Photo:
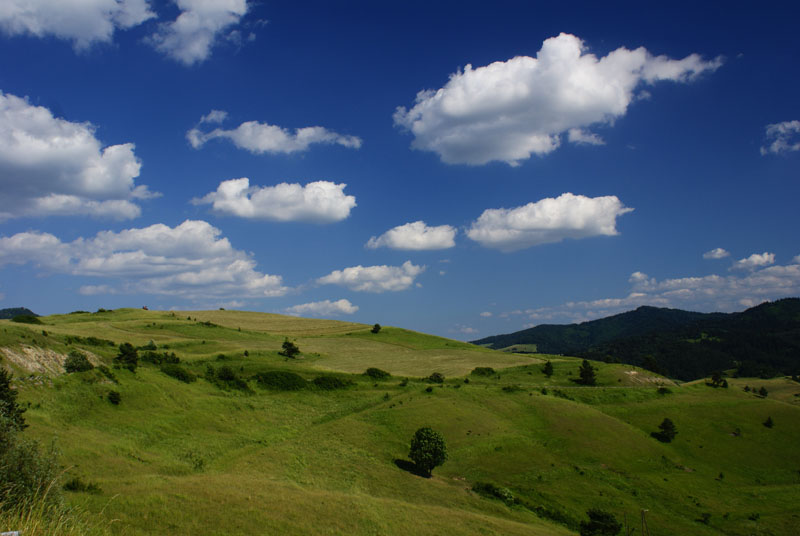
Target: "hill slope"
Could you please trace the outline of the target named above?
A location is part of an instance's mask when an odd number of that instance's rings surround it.
[[[800,497],[800,455],[794,447],[800,439],[800,384],[787,380],[730,380],[730,389],[714,389],[701,384],[680,386],[631,366],[597,363],[598,388],[574,384],[580,360],[568,357],[505,354],[393,327],[372,335],[368,326],[226,311],[172,313],[123,309],[115,312],[44,317],[42,327],[0,322],[0,351],[6,355],[3,365],[16,369],[21,402],[29,402],[27,433],[46,442],[57,436],[67,474],[100,487],[97,493],[69,492],[69,502],[111,522],[108,531],[117,534],[431,534],[574,535],[588,508],[598,507],[632,521],[646,508],[652,534],[712,535],[787,534],[793,532],[795,507]],[[115,383],[98,370],[53,376],[31,375],[7,355],[62,355],[76,348],[110,365],[118,344],[127,341],[178,354],[183,368],[199,378],[186,384],[162,372],[159,366],[141,361],[135,372],[112,368]],[[406,471],[410,436],[421,426],[430,426],[445,435],[449,457],[430,480]],[[302,390],[286,391],[262,388],[254,378],[270,371],[293,373],[310,382]],[[665,416],[673,419],[679,432],[672,444],[661,443],[649,436]],[[349,373],[372,367],[416,372],[381,380]],[[302,352],[301,359],[287,359],[277,353],[286,335],[295,340]],[[328,375],[353,384],[334,391],[316,387],[312,380]],[[493,484],[508,502],[470,491],[479,483]],[[217,372],[226,367],[245,384],[223,383],[219,374],[208,376],[209,366]],[[449,370],[442,385],[423,380],[430,372]],[[770,390],[765,399],[743,390],[744,384]],[[540,369],[545,358],[554,364],[554,375],[546,378]],[[497,370],[486,376],[468,373],[478,365]],[[106,396],[113,389],[121,394],[120,405],[109,404]],[[770,415],[774,428],[761,424]]]
[[[787,374],[797,374],[800,370],[800,298],[788,298],[765,304],[738,313],[697,313],[671,309],[645,307],[603,319],[571,325],[543,325],[510,334],[484,338],[473,343],[498,349],[521,344],[536,345],[538,351],[582,356],[600,360],[614,360],[643,366],[680,379],[689,380],[707,376],[715,371],[736,368],[745,376]]]

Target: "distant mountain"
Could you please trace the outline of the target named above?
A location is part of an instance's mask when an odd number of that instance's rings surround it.
[[[593,321],[567,325],[543,325],[513,333],[484,338],[472,343],[499,349],[518,344],[536,344],[538,352],[581,356],[598,360],[617,361],[641,366],[680,379],[689,380],[707,376],[715,371],[736,368],[742,376],[771,376],[779,374],[797,374],[800,370],[800,298],[787,298],[773,302],[768,302],[739,313],[700,313],[644,306],[632,311]]]
[[[16,316],[23,315],[35,316],[39,316],[32,311],[26,308],[22,307],[16,308],[10,308],[0,309],[0,319],[10,319]]]

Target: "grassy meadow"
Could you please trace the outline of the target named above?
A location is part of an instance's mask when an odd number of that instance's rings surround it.
[[[800,384],[787,379],[728,378],[729,388],[711,388],[701,381],[681,385],[628,365],[596,363],[598,387],[577,386],[579,360],[571,357],[501,352],[387,326],[374,335],[368,325],[235,311],[162,312],[126,309],[41,317],[42,326],[0,321],[2,364],[14,372],[29,429],[24,433],[45,443],[57,441],[66,480],[76,478],[96,489],[64,493],[97,534],[339,534],[546,535],[575,534],[589,507],[607,510],[641,534],[642,509],[651,534],[712,535],[790,535],[800,521],[800,425]],[[116,383],[98,370],[56,375],[27,370],[22,359],[47,361],[77,348],[109,366],[121,342],[144,346],[152,341],[160,352],[174,352],[197,380],[187,384],[163,373],[158,366],[141,362],[136,372],[111,368]],[[424,425],[444,434],[449,459],[426,479],[408,471],[409,438]],[[262,388],[252,376],[269,371],[291,371],[310,381],[328,374],[353,383],[343,389],[283,391]],[[232,369],[246,384],[237,388],[203,379],[209,367]],[[666,416],[673,420],[679,433],[671,443],[662,443],[649,436]],[[471,491],[478,482],[506,489],[516,500],[507,502]],[[278,354],[286,337],[302,350],[297,360]],[[369,366],[386,370],[392,376],[378,381],[362,374]],[[477,367],[492,367],[497,373],[485,376],[470,373]],[[425,381],[433,371],[445,375],[444,384]],[[744,386],[768,389],[766,398],[744,390]],[[541,373],[546,359],[555,366],[552,378]],[[118,406],[107,401],[111,390],[121,393]],[[762,424],[770,416],[773,428]]]

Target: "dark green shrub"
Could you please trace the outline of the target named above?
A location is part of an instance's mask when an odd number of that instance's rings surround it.
[[[364,375],[368,376],[374,379],[385,379],[390,378],[391,374],[378,368],[370,367],[365,371]]]
[[[135,347],[128,342],[120,344],[118,355],[114,357],[113,362],[117,367],[125,368],[135,373],[135,371],[138,365],[138,353]]]
[[[295,391],[304,389],[308,387],[308,382],[303,378],[297,374],[287,371],[269,371],[259,373],[253,376],[259,386],[267,389],[285,391]]]
[[[77,350],[73,350],[69,352],[64,364],[65,371],[68,373],[89,371],[93,369],[94,367],[83,353]]]
[[[768,428],[772,428],[774,425],[774,423],[770,415],[763,423],[764,426]]]
[[[434,372],[426,379],[429,381],[435,383],[439,383],[439,384],[443,383],[445,379],[444,375],[438,372]]]
[[[164,363],[160,369],[162,373],[186,383],[191,383],[197,380],[196,375],[177,364],[169,363]]]
[[[507,385],[502,387],[502,391],[510,393],[522,391],[525,389],[523,387],[517,384],[513,384],[511,385]]]
[[[107,394],[107,398],[110,403],[114,405],[119,405],[121,401],[121,394],[117,391],[112,390]]]
[[[542,371],[544,375],[548,377],[548,378],[552,376],[554,372],[554,369],[552,363],[548,360],[543,367]]]
[[[312,381],[315,387],[322,390],[333,390],[344,389],[354,384],[351,380],[345,380],[335,376],[324,375],[316,378]]]
[[[447,459],[447,452],[444,437],[440,433],[435,431],[428,427],[424,427],[417,430],[411,440],[409,458],[413,461],[420,472],[425,475],[430,476],[433,469],[438,466],[443,464]]]
[[[42,324],[38,317],[31,315],[26,315],[18,315],[14,316],[11,320],[13,322],[31,324]]]
[[[376,334],[380,332],[381,328],[380,324],[376,323],[377,324],[374,324],[370,331],[372,332],[370,333]]]
[[[147,344],[142,346],[138,348],[138,350],[153,351],[157,350],[157,347],[153,340],[150,340]]]
[[[433,387],[432,386],[428,386],[427,388],[426,386],[425,392],[430,393],[434,392],[433,391]]]
[[[768,393],[768,392],[766,388],[762,386],[759,390],[758,392],[759,396],[763,397],[767,397]]]
[[[476,367],[471,371],[470,375],[483,376],[491,376],[495,374],[495,370],[490,367]]]
[[[586,511],[590,521],[582,521],[580,524],[580,536],[615,536],[621,531],[622,526],[611,513],[595,508]]]
[[[662,386],[657,389],[657,393],[661,395],[664,395],[672,393],[672,392],[669,388]]]

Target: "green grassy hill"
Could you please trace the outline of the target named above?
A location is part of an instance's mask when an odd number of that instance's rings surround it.
[[[575,534],[589,507],[605,509],[640,530],[640,511],[645,508],[651,534],[791,534],[797,523],[796,505],[800,499],[800,384],[787,379],[729,379],[729,388],[711,388],[700,382],[678,385],[637,367],[597,363],[598,388],[575,385],[580,360],[568,357],[500,352],[387,326],[375,335],[367,325],[232,311],[165,312],[130,310],[42,317],[43,326],[0,321],[0,353],[16,377],[21,401],[29,404],[27,434],[45,442],[57,439],[67,477],[98,485],[99,493],[69,492],[66,498],[113,534],[450,534],[544,535]],[[152,341],[158,352],[173,352],[198,380],[188,384],[162,373],[158,366],[141,362],[135,373],[112,368],[117,384],[98,370],[69,374],[55,373],[69,350],[80,349],[96,362],[110,364],[121,342],[145,346]],[[407,471],[410,436],[421,426],[430,426],[445,436],[450,458],[427,479]],[[310,381],[329,374],[353,384],[330,392],[313,386],[295,392],[264,389],[251,377],[269,371],[291,371]],[[205,378],[209,366],[218,371],[225,366],[246,382],[244,389]],[[661,443],[649,436],[666,416],[674,421],[679,432],[672,443]],[[471,491],[478,482],[506,489],[515,500],[504,501]],[[301,357],[290,360],[278,354],[285,337],[299,345]],[[370,366],[392,373],[389,379],[376,380],[361,374]],[[769,389],[766,399],[744,391],[744,386]],[[475,367],[492,367],[497,373],[487,376],[469,374]],[[553,362],[554,374],[549,379],[540,371],[545,360]],[[424,381],[434,371],[445,375],[442,385]],[[119,406],[107,402],[111,389],[121,393]],[[769,416],[775,423],[771,429],[762,424]]]

